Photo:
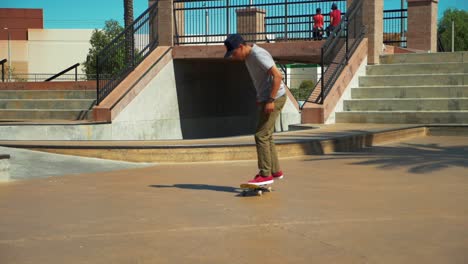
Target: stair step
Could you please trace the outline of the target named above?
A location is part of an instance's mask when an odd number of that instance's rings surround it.
[[[391,64],[375,65],[371,65],[366,67],[366,75],[398,75],[421,74],[430,74],[435,73],[440,74],[444,73],[448,74],[459,73],[468,73],[468,62],[466,63],[435,63],[413,64]]]
[[[466,98],[448,98],[426,99],[370,99],[348,100],[344,101],[344,110],[347,111],[433,111],[445,111],[468,110],[468,97]]]
[[[94,99],[55,99],[51,100],[47,99],[0,99],[0,109],[80,109],[87,110],[91,108],[94,103]]]
[[[415,63],[441,63],[456,62],[460,63],[463,62],[468,63],[468,52],[455,52],[425,53],[400,54],[384,55],[380,57],[380,64],[386,64]]]
[[[468,97],[468,85],[460,86],[410,86],[388,87],[375,87],[353,88],[351,90],[351,97],[354,99],[358,99],[397,98],[463,98]]]
[[[410,111],[349,111],[345,112],[336,112],[336,119],[337,123],[384,123],[393,124],[399,123],[406,124],[468,124],[468,111],[416,111],[418,112]]]
[[[359,78],[359,87],[376,86],[413,86],[436,85],[468,85],[468,74],[423,74],[419,75],[385,75],[367,76],[363,76]]]
[[[42,110],[26,109],[28,110],[20,109],[9,109],[7,110],[0,110],[0,114],[1,120],[21,120],[44,119],[48,119],[71,120],[92,120],[92,111],[78,109],[52,110]]]
[[[96,99],[96,91],[71,90],[0,90],[0,99]]]

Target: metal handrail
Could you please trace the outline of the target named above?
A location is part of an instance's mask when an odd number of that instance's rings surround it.
[[[438,52],[445,52],[445,47],[443,45],[440,34],[438,34],[437,37],[437,42]]]
[[[77,63],[60,72],[45,80],[44,82],[47,82],[53,80],[69,71],[73,69],[75,69],[75,81],[77,81],[77,68],[80,64],[81,63]]]
[[[311,103],[322,104],[342,71],[347,64],[348,60],[364,37],[365,28],[361,20],[360,25],[356,25],[356,12],[361,11],[362,13],[362,0],[355,0],[348,9],[348,13],[343,18],[339,26],[334,29],[321,48],[321,60],[320,64],[321,68],[321,77],[307,99],[301,106],[301,110],[307,102]],[[354,31],[353,41],[350,47],[349,30],[351,27]],[[313,94],[318,94],[315,100],[309,101]],[[319,94],[316,90],[320,89]]]
[[[98,104],[113,91],[116,86],[132,71],[137,67],[142,60],[153,50],[157,47],[158,43],[157,35],[151,38],[152,33],[151,28],[152,24],[150,25],[157,16],[157,11],[158,3],[157,1],[147,9],[119,34],[97,54],[96,61],[97,103]],[[116,57],[120,58],[120,62],[113,61]]]
[[[347,11],[347,4],[346,0],[273,0],[251,1],[239,0],[221,0],[213,1],[191,0],[174,0],[174,10],[175,32],[174,37],[176,45],[181,45],[214,44],[223,43],[227,35],[234,33],[242,34],[247,42],[286,41],[306,40],[311,39],[312,27],[311,29],[312,17],[311,11],[318,7],[322,8],[324,17],[328,18],[329,15],[325,12],[332,3],[336,3],[344,13]],[[237,11],[258,10],[264,13],[263,22],[264,27],[262,30],[252,27],[239,27],[240,23],[247,25],[254,22],[254,18],[250,16],[236,15]],[[325,23],[329,23],[326,19]]]
[[[0,62],[2,69],[2,82],[4,82],[4,65],[7,61],[7,59],[4,59],[0,61]]]
[[[384,14],[383,19],[383,44],[393,45],[398,44],[398,46],[405,48],[407,45],[407,41],[405,37],[406,28],[408,15],[407,14],[408,9],[394,9],[390,10],[384,10],[383,13]]]
[[[54,74],[52,73],[31,73],[15,72],[12,76],[10,80],[12,82],[43,82],[48,78]],[[94,80],[97,78],[94,74],[79,74],[75,75],[75,73],[71,73],[69,74],[65,73],[55,79],[54,81],[73,81],[77,82],[81,81]]]

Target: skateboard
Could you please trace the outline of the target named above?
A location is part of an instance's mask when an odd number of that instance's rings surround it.
[[[252,184],[244,183],[240,185],[240,187],[242,191],[242,196],[246,196],[249,191],[255,192],[258,196],[263,196],[261,195],[265,192],[271,192],[272,190],[271,184],[258,185]]]

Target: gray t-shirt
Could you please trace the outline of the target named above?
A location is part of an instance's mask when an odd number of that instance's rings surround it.
[[[250,74],[252,80],[257,92],[257,101],[261,102],[265,102],[270,98],[272,87],[273,80],[273,76],[269,75],[268,70],[272,67],[276,65],[271,55],[264,49],[254,44],[253,44],[251,52],[247,58],[246,57],[245,63]],[[285,94],[285,86],[282,80],[278,91],[275,99],[280,97]]]

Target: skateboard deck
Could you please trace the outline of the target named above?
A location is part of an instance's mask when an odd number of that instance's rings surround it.
[[[242,196],[245,196],[249,191],[252,192],[256,193],[259,197],[260,196],[265,192],[271,192],[272,190],[271,184],[258,185],[246,183],[244,183],[240,185],[240,187],[242,191]]]

